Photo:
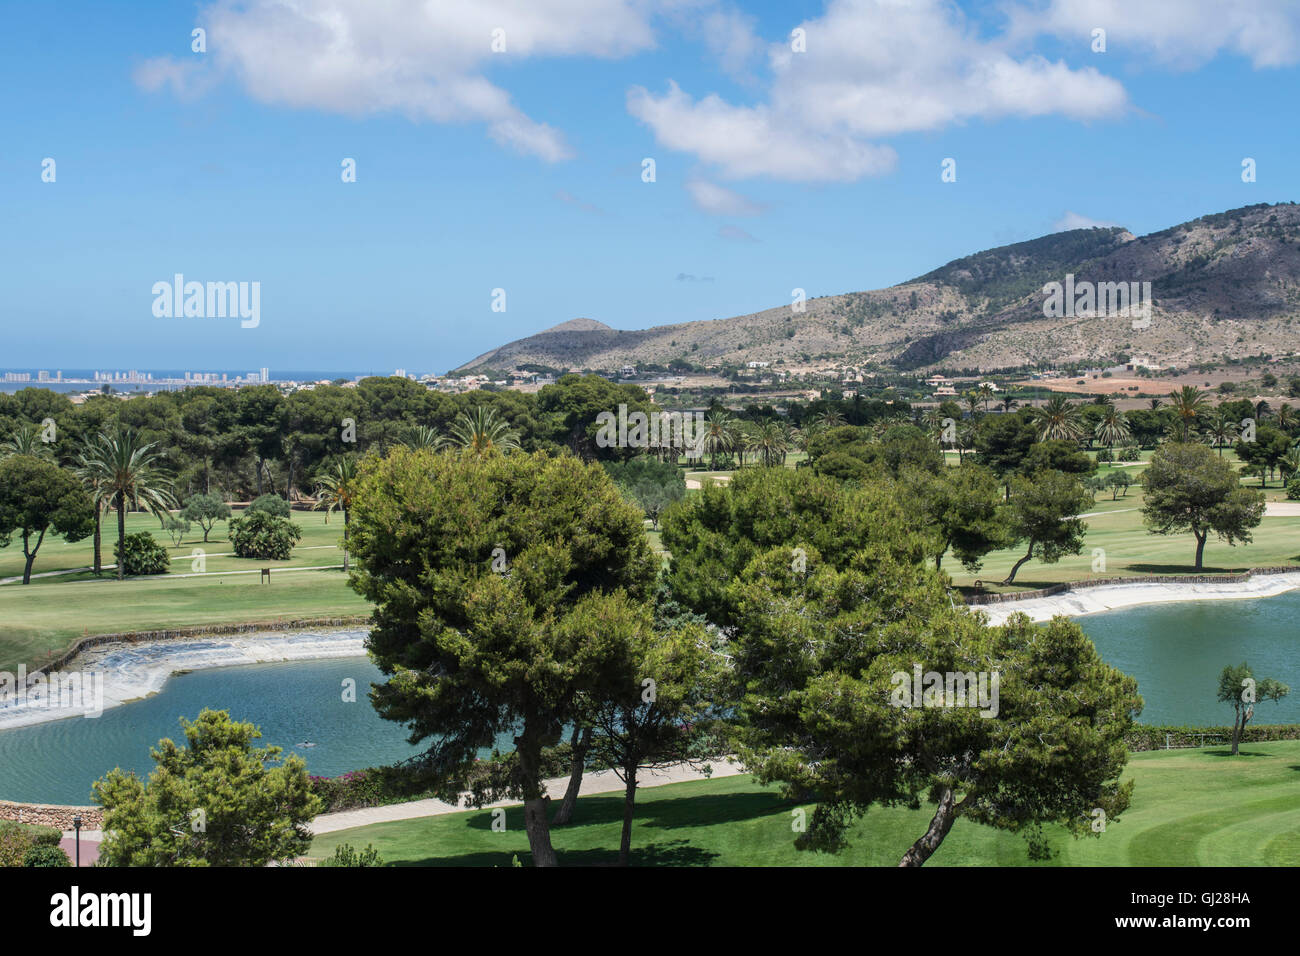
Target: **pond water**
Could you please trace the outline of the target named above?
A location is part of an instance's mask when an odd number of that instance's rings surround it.
[[[1291,694],[1279,702],[1258,703],[1252,723],[1300,723],[1300,590],[1273,597],[1247,600],[1216,600],[1145,606],[1077,618],[1105,661],[1136,677],[1145,706],[1139,722],[1146,724],[1230,725],[1233,708],[1216,700],[1219,675],[1225,666],[1248,662],[1257,678],[1274,677],[1292,688]]]
[[[162,737],[182,739],[178,716],[195,717],[203,707],[229,710],[236,719],[253,722],[263,730],[261,745],[274,744],[303,757],[311,774],[330,776],[365,767],[389,764],[421,750],[407,743],[404,727],[379,718],[368,701],[368,688],[383,677],[366,656],[220,667],[176,675],[167,680],[160,693],[110,709],[94,720],[76,717],[0,731],[0,797],[14,801],[89,804],[90,782],[116,766],[146,774],[154,767],[148,751]],[[1222,725],[1230,720],[1231,709],[1215,700],[1218,676],[1225,665],[1249,661],[1257,677],[1275,677],[1295,689],[1283,702],[1257,705],[1256,723],[1300,723],[1300,591],[1266,599],[1205,601],[1132,608],[1078,619],[1106,661],[1137,678],[1145,703],[1142,724]],[[357,702],[344,703],[340,687],[347,677],[356,681]],[[505,750],[511,742],[505,734],[496,744]]]
[[[424,747],[408,745],[404,727],[378,717],[367,697],[370,684],[384,679],[376,666],[367,657],[281,662],[226,667],[174,675],[159,694],[106,710],[97,718],[74,717],[0,731],[0,798],[25,802],[90,804],[90,782],[116,767],[148,774],[154,766],[149,750],[163,737],[184,741],[178,717],[195,718],[204,707],[228,710],[234,718],[256,724],[263,734],[257,746],[277,745],[304,758],[310,774],[332,777],[354,769],[389,764],[420,752]],[[348,678],[356,680],[356,703],[344,703],[341,683]]]

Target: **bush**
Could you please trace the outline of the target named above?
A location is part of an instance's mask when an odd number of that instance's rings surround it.
[[[1112,462],[1114,458],[1110,449],[1102,448],[1096,452],[1095,460],[1099,463],[1107,463]]]
[[[137,532],[126,535],[124,540],[126,553],[124,559],[118,544],[114,544],[114,556],[118,563],[123,565],[124,575],[144,575],[168,573],[170,558],[165,547],[160,544],[147,532]]]
[[[290,514],[290,507],[286,500],[275,494],[269,493],[257,497],[249,506],[246,512],[262,512],[284,518],[288,518]]]
[[[0,822],[0,867],[17,867],[22,866],[26,854],[33,846],[32,832],[18,824],[9,822]]]
[[[60,846],[32,846],[24,856],[22,866],[27,867],[39,867],[43,868],[72,866],[72,862],[67,854]]]
[[[42,826],[38,827],[30,827],[28,831],[34,846],[58,847],[63,835],[61,831],[55,828]]]
[[[364,851],[358,851],[349,844],[345,843],[337,846],[333,857],[326,860],[318,865],[326,867],[376,867],[385,866],[384,862],[372,845],[368,845]]]
[[[286,517],[278,516],[264,510],[254,511],[251,507],[245,513],[229,521],[230,535],[234,553],[239,557],[269,560],[286,560],[291,556],[292,548],[301,539],[302,531],[298,526]]]
[[[1286,486],[1286,495],[1289,500],[1300,500],[1300,475],[1290,479]]]

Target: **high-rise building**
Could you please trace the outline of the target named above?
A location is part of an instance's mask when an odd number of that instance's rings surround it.
[[[264,383],[269,382],[269,369],[266,367],[262,367],[260,371],[260,380]]]

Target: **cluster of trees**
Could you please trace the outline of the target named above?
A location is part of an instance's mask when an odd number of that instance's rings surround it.
[[[834,852],[844,845],[848,825],[871,805],[935,805],[934,821],[901,862],[923,864],[959,816],[1026,834],[1039,852],[1038,828],[1052,820],[1084,835],[1098,806],[1112,819],[1126,807],[1123,735],[1141,704],[1134,682],[1103,663],[1077,625],[1059,619],[1043,631],[1023,619],[992,629],[949,600],[946,578],[932,566],[933,534],[917,526],[897,483],[845,482],[811,469],[755,468],[669,507],[662,522],[672,566],[660,576],[637,510],[621,495],[607,471],[575,457],[398,449],[363,461],[352,506],[354,586],[377,606],[370,647],[387,680],[370,693],[379,714],[407,726],[447,799],[471,785],[478,805],[506,796],[522,799],[533,863],[553,866],[552,815],[542,788],[543,753],[570,732],[578,781],[585,765],[613,766],[626,784],[621,860],[628,861],[638,772],[648,766],[737,751],[762,780],[781,783],[790,799],[818,804],[809,825],[792,833],[800,847]],[[988,721],[967,708],[899,708],[890,704],[891,677],[922,663],[926,670],[1002,672],[1000,714]],[[477,753],[505,731],[516,745],[488,779],[470,773]]]

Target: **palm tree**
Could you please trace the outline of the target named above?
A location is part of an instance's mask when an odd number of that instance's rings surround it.
[[[443,446],[453,445],[480,455],[496,451],[507,452],[520,449],[518,433],[504,420],[498,417],[495,409],[485,406],[476,406],[472,411],[462,412],[449,429],[450,438],[443,440]]]
[[[1284,485],[1289,481],[1292,476],[1300,472],[1300,450],[1292,446],[1287,452],[1277,463]]]
[[[710,454],[712,470],[717,470],[718,452],[728,452],[736,445],[739,433],[737,423],[731,415],[723,409],[715,408],[709,412],[705,419],[700,445],[703,451]]]
[[[1114,445],[1128,439],[1130,432],[1130,428],[1122,412],[1118,411],[1113,404],[1106,404],[1103,409],[1102,416],[1097,425],[1094,432],[1098,440],[1113,450]]]
[[[999,403],[1004,413],[1014,410],[1019,404],[1017,399],[1007,394]]]
[[[1039,427],[1039,441],[1058,439],[1072,441],[1077,441],[1083,433],[1083,427],[1080,422],[1078,407],[1061,395],[1053,395],[1042,407],[1034,408],[1033,413]]]
[[[1270,415],[1271,411],[1271,407],[1267,400],[1261,399],[1254,404],[1256,422],[1262,421]]]
[[[42,440],[40,428],[33,424],[23,423],[18,425],[10,439],[0,443],[0,459],[6,458],[16,455],[23,455],[45,459],[52,458],[49,444]]]
[[[93,572],[97,575],[102,574],[102,514],[112,506],[112,494],[102,480],[102,473],[94,466],[93,461],[104,453],[99,446],[102,436],[94,435],[84,439],[74,461],[74,472],[89,493],[95,508],[95,525],[93,537]]]
[[[970,418],[974,419],[979,410],[981,397],[978,391],[968,391],[963,396],[963,400],[966,406]]]
[[[430,448],[435,449],[441,448],[445,440],[438,432],[436,428],[425,426],[417,426],[413,437],[408,441],[401,443],[408,447],[414,449]]]
[[[1300,418],[1297,414],[1296,409],[1288,403],[1283,403],[1274,415],[1274,423],[1276,427],[1289,434],[1293,432]]]
[[[1150,398],[1149,404],[1150,410],[1157,410],[1163,406],[1163,400],[1158,397]]]
[[[771,466],[779,462],[783,463],[790,446],[789,436],[786,427],[783,423],[770,419],[757,424],[745,437],[745,444],[748,449],[754,451],[756,460],[761,460],[764,466]]]
[[[156,443],[144,443],[131,428],[119,426],[115,431],[102,433],[96,441],[88,444],[82,464],[86,474],[82,481],[94,481],[116,508],[118,516],[118,559],[116,569],[119,581],[124,578],[125,536],[125,514],[128,506],[145,508],[158,516],[178,505],[171,491],[171,482],[162,465],[162,454],[156,450]]]
[[[819,416],[818,420],[824,427],[829,428],[839,427],[845,425],[846,421],[844,417],[838,410],[828,407]]]
[[[349,514],[356,488],[357,478],[357,468],[356,461],[353,457],[345,455],[336,460],[331,466],[317,481],[317,508],[325,506],[327,515],[337,509],[342,512],[344,521],[343,536],[344,570],[349,570],[348,536],[349,532]]]
[[[985,382],[980,384],[978,388],[978,395],[983,399],[985,413],[988,411],[988,404],[994,395],[994,391],[990,383]]]
[[[1237,425],[1233,416],[1222,410],[1220,415],[1209,423],[1206,429],[1205,436],[1208,443],[1212,446],[1217,447],[1219,456],[1222,457],[1223,447],[1233,442],[1237,434]]]
[[[1178,416],[1178,425],[1177,432],[1180,436],[1179,441],[1187,442],[1192,431],[1193,423],[1199,413],[1207,408],[1207,401],[1205,396],[1196,386],[1184,386],[1178,391],[1170,393],[1171,404]]]

